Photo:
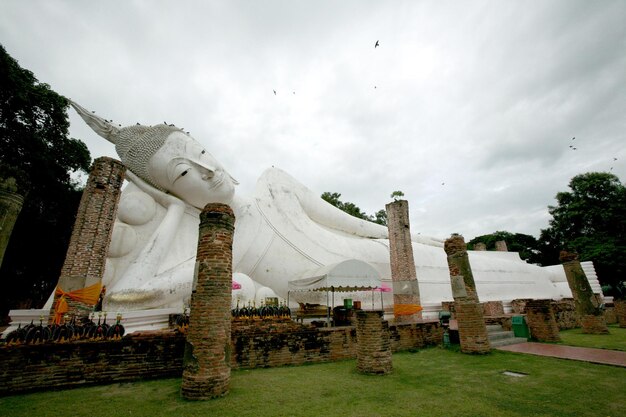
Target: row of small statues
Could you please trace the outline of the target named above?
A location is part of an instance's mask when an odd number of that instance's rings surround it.
[[[115,324],[111,325],[107,324],[107,312],[98,314],[98,320],[96,324],[95,319],[95,314],[93,313],[88,317],[83,317],[79,319],[74,315],[69,322],[64,318],[63,324],[43,324],[44,317],[40,315],[40,320],[39,325],[35,325],[32,320],[30,324],[23,327],[20,324],[17,329],[10,332],[6,338],[6,343],[11,345],[24,344],[39,344],[51,342],[62,343],[81,340],[120,340],[126,331],[121,323],[122,318],[121,313],[117,315]]]
[[[238,301],[235,308],[230,311],[234,320],[269,320],[276,319],[291,318],[291,311],[287,304],[282,302],[279,304],[262,304],[257,309],[256,305],[249,302],[247,306],[239,307],[239,303]]]
[[[236,307],[231,310],[231,315],[234,320],[274,320],[287,318],[291,318],[291,311],[287,304],[282,302],[278,305],[268,304],[263,304],[257,308],[255,304],[248,302],[248,306],[239,307],[239,302],[238,300]],[[189,326],[189,309],[185,308],[183,312],[176,320],[176,329],[182,333],[186,333]]]

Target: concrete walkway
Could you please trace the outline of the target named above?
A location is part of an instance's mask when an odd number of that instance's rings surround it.
[[[626,367],[626,352],[613,350],[590,348],[576,347],[552,344],[542,343],[527,342],[523,343],[508,345],[495,348],[499,350],[560,358],[583,361],[594,363]]]

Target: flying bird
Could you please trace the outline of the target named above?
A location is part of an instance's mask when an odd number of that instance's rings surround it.
[[[278,94],[276,92],[276,90],[273,90],[274,95]]]
[[[375,44],[375,48],[377,48],[379,45],[379,40],[377,40]]]
[[[572,140],[575,140],[575,137],[573,137]]]
[[[617,161],[617,158],[615,157],[612,159],[615,161]]]

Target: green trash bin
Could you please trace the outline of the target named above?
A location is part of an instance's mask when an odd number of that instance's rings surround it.
[[[514,333],[515,337],[522,337],[528,339],[530,338],[530,333],[524,316],[512,316],[512,329]]]

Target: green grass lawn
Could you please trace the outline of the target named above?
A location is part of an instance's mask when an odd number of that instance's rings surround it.
[[[575,346],[608,349],[626,351],[626,328],[619,328],[617,324],[607,326],[609,327],[610,334],[606,335],[599,335],[583,334],[581,328],[572,329],[568,330],[564,330],[559,333],[562,340],[562,344],[573,346]]]
[[[432,348],[414,352],[398,353],[393,355],[393,373],[386,376],[368,376],[357,373],[355,360],[305,366],[232,371],[230,393],[223,398],[200,402],[187,402],[180,397],[180,378],[101,386],[0,398],[0,415],[7,416],[235,416],[447,416],[622,416],[626,409],[626,369],[588,363],[497,351],[485,356],[464,355],[454,350]],[[502,372],[507,370],[527,374],[523,377],[506,376]]]

